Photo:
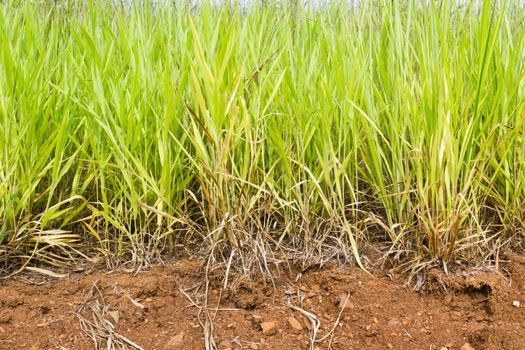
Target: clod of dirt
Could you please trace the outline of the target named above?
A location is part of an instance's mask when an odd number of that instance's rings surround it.
[[[477,350],[469,344],[470,343],[466,343],[462,345],[461,350]]]
[[[264,300],[264,295],[258,287],[252,283],[248,282],[243,282],[234,290],[230,290],[230,299],[232,300],[236,307],[247,310],[252,310],[258,307],[263,304]]]
[[[317,284],[312,284],[310,287],[311,292],[318,294],[321,292],[321,287]]]
[[[13,317],[9,314],[4,310],[5,311],[0,311],[0,324],[9,324],[11,322],[12,318]]]
[[[287,321],[288,321],[288,324],[293,332],[295,333],[299,333],[303,331],[303,327],[302,325],[295,317],[291,316],[290,316]]]
[[[260,324],[263,334],[269,336],[275,335],[277,332],[277,322],[275,321],[265,321]]]
[[[0,301],[0,305],[5,306],[11,308],[15,308],[19,306],[24,305],[24,300],[17,298],[19,297],[15,297],[13,298],[8,298],[4,300]]]
[[[39,308],[42,315],[45,315],[49,313],[52,309],[50,307],[46,306],[42,306]]]
[[[146,298],[151,300],[152,297],[156,297],[158,295],[159,289],[158,291],[158,286],[152,286],[150,287],[144,287],[136,293],[135,298],[138,299]]]
[[[219,349],[222,350],[231,350],[232,348],[232,343],[228,340],[224,340],[219,343]]]
[[[180,331],[178,334],[170,338],[165,347],[165,350],[180,349],[182,349],[183,345],[184,335],[185,337],[185,333],[184,331]]]

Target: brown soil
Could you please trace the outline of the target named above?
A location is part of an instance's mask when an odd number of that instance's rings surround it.
[[[101,325],[107,330],[114,326],[114,333],[93,330],[100,348],[106,350],[108,340],[116,346],[119,334],[146,349],[203,349],[205,344],[202,324],[212,334],[218,349],[308,349],[310,336],[319,320],[315,349],[409,349],[509,349],[525,349],[523,330],[525,323],[525,258],[509,254],[508,261],[500,269],[501,273],[471,270],[447,276],[438,270],[428,272],[424,290],[418,293],[378,271],[373,277],[356,268],[342,271],[334,268],[300,274],[282,272],[273,284],[246,280],[237,282],[230,288],[223,290],[216,275],[211,277],[206,308],[203,278],[196,261],[181,261],[134,276],[129,274],[96,272],[88,275],[70,274],[68,278],[36,285],[17,279],[5,280],[0,286],[0,349],[94,349],[96,344],[81,328],[81,319],[87,331],[91,323]],[[335,325],[333,336],[324,336]],[[219,310],[215,310],[220,297]]]

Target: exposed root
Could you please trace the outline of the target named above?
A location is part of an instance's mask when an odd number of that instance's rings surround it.
[[[99,280],[94,282],[92,287],[85,302],[76,310],[75,315],[78,319],[82,330],[87,336],[93,340],[95,349],[105,349],[109,350],[126,349],[132,349],[143,350],[143,348],[126,337],[116,332],[115,327],[116,325],[109,320],[109,315],[110,309],[105,303],[104,297],[97,285]]]
[[[206,350],[216,350],[217,348],[213,335],[213,318],[211,314],[211,310],[206,306],[201,305],[198,301],[196,301],[184,290],[180,289],[179,291],[187,298],[191,306],[198,308],[198,320],[203,332],[205,347]],[[207,305],[207,292],[206,294],[205,301],[205,305]]]
[[[299,312],[305,316],[309,321],[311,324],[310,346],[309,347],[310,350],[315,350],[315,344],[317,341],[317,334],[319,330],[321,324],[319,320],[315,314],[302,308],[291,303],[290,299],[288,302],[288,306],[292,309]]]
[[[322,336],[318,338],[318,334],[320,329],[321,323],[318,317],[314,313],[296,305],[291,302],[289,297],[287,306],[293,310],[297,311],[307,318],[311,324],[310,331],[311,329],[310,339],[309,350],[315,350],[317,344],[329,339],[328,345],[328,349],[332,349],[332,342],[334,334],[336,329],[339,324],[341,316],[349,300],[350,294],[347,294],[346,299],[331,329],[327,333]],[[301,301],[299,289],[298,291],[299,298]]]

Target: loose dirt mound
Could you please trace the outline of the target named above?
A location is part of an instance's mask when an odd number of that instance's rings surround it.
[[[378,349],[517,349],[525,349],[525,340],[522,335],[524,324],[525,258],[511,255],[501,274],[472,271],[451,276],[438,271],[428,272],[424,291],[417,293],[379,272],[371,276],[358,269],[343,270],[331,269],[301,274],[283,273],[271,283],[240,281],[224,291],[218,282],[205,284],[196,261],[182,261],[137,275],[93,273],[87,276],[70,274],[68,280],[33,284],[18,280],[4,281],[0,288],[0,349],[94,349],[96,341],[100,348],[107,348],[107,342],[118,348],[119,344],[131,349],[134,343],[145,349],[203,349],[206,340],[210,345],[213,339],[219,349],[309,349]],[[318,341],[312,345],[309,340],[314,332]],[[209,294],[205,299],[206,286]]]

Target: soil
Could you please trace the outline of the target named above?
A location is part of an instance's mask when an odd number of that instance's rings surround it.
[[[0,349],[91,349],[132,348],[132,343],[146,349],[203,349],[214,341],[218,349],[310,349],[311,334],[316,333],[316,340],[311,349],[434,349],[438,350],[525,349],[523,330],[525,323],[525,258],[509,254],[497,272],[472,269],[446,274],[440,269],[428,271],[423,289],[417,292],[389,274],[377,270],[371,275],[357,268],[343,270],[333,267],[301,273],[282,271],[273,281],[237,280],[224,290],[219,275],[211,275],[206,286],[198,261],[186,260],[174,262],[136,275],[115,272],[69,273],[68,277],[51,281],[32,275],[5,280],[0,285]]]

